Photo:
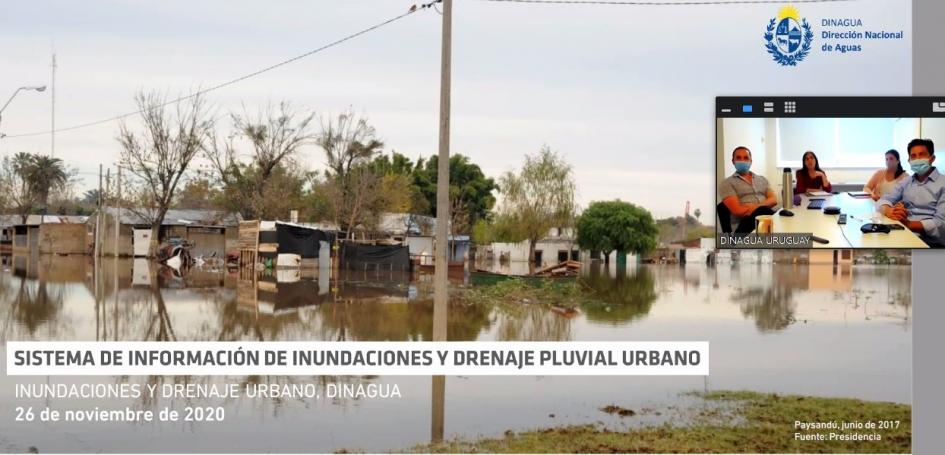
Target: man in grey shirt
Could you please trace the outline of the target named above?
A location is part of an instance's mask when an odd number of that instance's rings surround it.
[[[718,192],[723,206],[731,213],[731,224],[736,225],[734,232],[739,233],[749,233],[753,231],[755,226],[755,218],[760,215],[774,215],[773,207],[777,206],[777,199],[766,178],[750,171],[752,160],[750,151],[747,147],[739,146],[734,149],[732,155],[732,162],[736,169],[735,173],[727,178],[720,184]]]

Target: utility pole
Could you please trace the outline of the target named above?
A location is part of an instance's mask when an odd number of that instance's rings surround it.
[[[443,0],[441,58],[441,74],[439,128],[439,140],[437,186],[437,219],[435,257],[433,326],[432,336],[435,343],[447,341],[448,282],[449,220],[449,171],[451,68],[452,0]],[[445,376],[432,376],[431,381],[432,402],[431,407],[431,440],[435,442],[442,441],[445,427]]]
[[[103,237],[101,227],[102,222],[103,200],[103,169],[102,164],[100,164],[99,171],[99,179],[98,208],[96,216],[95,231],[95,238],[94,253],[96,264],[98,263],[98,258],[100,257],[101,243]],[[96,293],[98,292],[98,288],[96,286]],[[96,268],[96,274],[98,271]]]
[[[120,166],[117,166],[117,179],[116,183],[117,187],[116,194],[116,209],[115,224],[114,247],[114,255],[117,260],[119,256],[120,228],[121,224],[121,206],[122,170]]]
[[[55,157],[55,117],[56,113],[55,109],[56,91],[55,87],[57,63],[56,62],[56,54],[52,53],[51,74],[51,128],[50,132],[51,138],[51,157]]]
[[[108,221],[107,208],[107,196],[111,190],[111,177],[110,168],[106,170],[105,188],[105,192],[103,198],[104,203],[103,208],[104,213],[103,216],[103,223],[104,227],[102,239],[102,248],[100,251],[102,257],[106,257],[104,246],[106,239]]]
[[[435,257],[433,341],[446,341],[446,327],[448,303],[448,285],[449,217],[449,181],[451,68],[452,0],[443,0],[441,58],[441,74],[439,128],[439,142],[437,188],[437,223]]]

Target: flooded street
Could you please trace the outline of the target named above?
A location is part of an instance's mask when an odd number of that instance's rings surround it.
[[[633,409],[685,407],[690,401],[681,391],[729,389],[841,397],[911,403],[911,275],[909,266],[865,266],[726,264],[715,267],[662,265],[583,270],[579,279],[603,301],[579,306],[577,313],[564,315],[538,303],[490,307],[451,302],[447,325],[448,340],[623,341],[709,341],[711,377],[699,377],[143,377],[22,377],[15,380],[37,383],[288,383],[397,385],[404,398],[293,400],[273,398],[245,398],[225,400],[226,424],[16,424],[11,417],[0,420],[0,451],[21,451],[33,446],[44,452],[328,452],[344,448],[372,451],[398,450],[439,438],[497,436],[505,431],[601,421],[615,427],[667,421],[672,413],[644,413],[630,421],[598,410],[610,403]],[[4,257],[0,274],[0,340],[125,341],[423,341],[432,339],[433,307],[431,276],[365,272],[328,280],[288,271],[254,278],[224,271],[192,270],[182,276],[144,261],[108,260],[97,271],[86,256]],[[14,399],[13,378],[0,375],[0,414],[11,416],[16,406],[90,407],[89,401]],[[96,400],[101,408],[222,405],[218,402]],[[460,276],[453,286],[468,286]]]

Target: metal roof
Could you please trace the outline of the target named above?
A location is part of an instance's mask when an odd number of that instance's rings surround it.
[[[171,209],[166,213],[162,225],[167,226],[204,226],[227,227],[237,227],[242,219],[239,213],[210,210],[182,209]],[[145,215],[147,209],[133,209],[122,208],[121,213],[121,223],[125,225],[149,225],[150,223]],[[118,208],[110,207],[105,210],[107,215],[113,217],[117,214]]]
[[[428,216],[405,213],[383,213],[380,217],[378,225],[378,231],[385,232],[396,235],[402,235],[406,234],[415,235],[419,235],[423,232],[425,227],[428,227],[430,232],[435,232],[436,224],[436,219],[432,217]]]
[[[23,223],[23,218],[19,215],[0,215],[0,226],[6,227],[19,225],[36,226],[43,224],[83,224],[87,222],[88,216],[64,215],[42,215],[34,214],[27,216],[26,223]]]

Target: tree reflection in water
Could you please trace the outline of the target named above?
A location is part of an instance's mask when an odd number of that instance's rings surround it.
[[[63,284],[29,279],[19,274],[15,276],[4,274],[0,279],[0,302],[2,306],[0,314],[4,314],[2,327],[0,327],[0,340],[36,339],[38,335],[44,339],[48,339],[59,336],[61,313],[67,293]],[[46,329],[43,334],[36,333],[41,329]]]
[[[318,307],[317,312],[321,319],[320,329],[323,339],[369,341],[428,341],[433,339],[433,299],[414,300],[403,304],[387,302],[382,299],[363,298],[355,301],[349,301],[326,304]],[[451,302],[448,309],[447,322],[448,341],[474,341],[482,331],[490,326],[489,310],[480,306],[469,306],[456,302]]]
[[[794,289],[790,285],[775,284],[770,285],[739,289],[734,292],[731,298],[734,302],[738,303],[742,314],[747,318],[753,318],[758,329],[762,332],[773,332],[783,330],[796,321],[795,317],[796,305],[794,301]]]
[[[562,316],[542,305],[517,305],[513,307],[503,306],[497,308],[499,324],[497,337],[498,341],[571,341],[571,320]]]
[[[616,326],[624,325],[648,315],[653,304],[657,300],[656,282],[650,268],[643,266],[631,270],[629,274],[622,270],[618,270],[615,276],[611,276],[607,268],[601,268],[599,262],[591,265],[587,274],[579,278],[579,282],[590,291],[590,298],[580,306],[586,314],[588,320]]]
[[[238,277],[192,270],[180,277],[152,266],[151,280],[134,281],[128,262],[108,263],[96,274],[90,265],[82,265],[78,273],[55,272],[63,261],[56,257],[52,268],[24,277],[7,272],[0,273],[0,340],[56,339],[61,340],[111,340],[182,341],[405,340],[422,341],[431,340],[434,308],[428,292],[414,291],[424,280],[379,282],[376,277],[339,280],[322,290],[315,279],[287,283],[264,277],[249,283],[257,285],[268,279],[269,296],[251,287],[252,300],[241,300]],[[614,270],[589,267],[579,281],[586,292],[571,301],[581,312],[571,320],[545,305],[511,305],[511,310],[491,305],[466,305],[459,301],[451,302],[446,320],[448,340],[567,340],[605,335],[615,340],[629,330],[625,326],[636,321],[647,329],[676,330],[672,324],[663,324],[663,313],[643,321],[657,304],[673,318],[691,318],[686,306],[695,303],[686,287],[712,294],[705,307],[706,327],[730,327],[732,316],[748,327],[754,323],[760,331],[786,331],[796,317],[821,316],[820,310],[830,293],[812,294],[804,270],[776,265],[758,269],[775,276],[773,288],[758,279],[756,269],[704,276],[701,269],[669,266],[637,266],[613,277]],[[873,270],[860,268],[853,277],[852,287],[864,292],[836,291],[833,295],[845,305],[871,318],[889,313],[905,319],[904,327],[910,327],[909,268]],[[383,383],[390,378],[342,376],[139,376],[98,378],[102,381],[153,385],[178,384],[315,384],[324,398],[327,384],[364,385]],[[356,399],[243,398],[223,403],[229,411],[266,420],[279,417],[278,425],[308,412],[327,415],[340,406],[342,416],[362,404]],[[465,381],[431,377],[430,440],[443,440],[447,385],[457,394]],[[217,405],[217,400],[175,398],[154,400],[144,393],[136,405],[146,408]],[[462,400],[452,399],[451,410],[467,406]],[[759,387],[783,387],[769,384],[767,379]],[[787,275],[800,276],[788,284]],[[476,405],[493,406],[486,401]],[[841,302],[830,301],[833,308]],[[271,311],[260,309],[269,304]]]

